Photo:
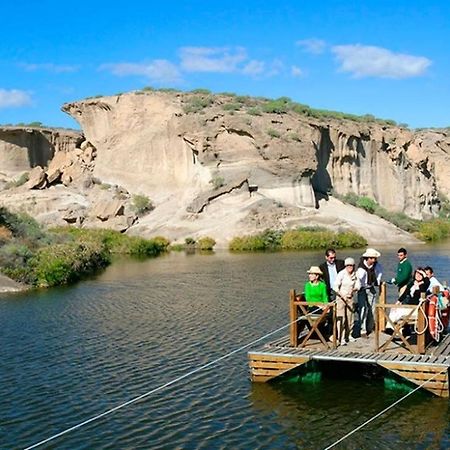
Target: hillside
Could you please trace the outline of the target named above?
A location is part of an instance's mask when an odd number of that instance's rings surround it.
[[[42,222],[49,224],[71,223],[89,227],[108,227],[146,236],[163,235],[173,240],[210,235],[223,246],[232,236],[251,233],[268,228],[290,228],[300,225],[323,225],[333,228],[356,229],[372,243],[411,242],[415,239],[383,220],[340,202],[336,197],[349,193],[371,197],[388,210],[402,212],[414,218],[428,218],[438,214],[441,198],[450,197],[449,170],[450,139],[446,132],[433,130],[414,132],[372,118],[319,114],[283,99],[273,101],[228,95],[212,95],[206,92],[190,93],[141,91],[115,96],[90,99],[63,105],[63,109],[80,123],[82,134],[53,130],[0,127],[1,204],[13,209],[24,209]],[[137,193],[151,198],[154,209],[146,215],[137,214],[132,199]],[[26,172],[30,180],[19,186],[18,179]]]

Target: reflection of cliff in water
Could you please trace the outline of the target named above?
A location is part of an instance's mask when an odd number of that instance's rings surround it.
[[[373,382],[369,380],[351,381],[324,380],[318,383],[298,383],[286,381],[264,384],[253,384],[249,399],[258,413],[267,416],[266,419],[283,428],[289,443],[303,449],[325,448],[402,397],[406,392],[385,389],[382,381]],[[336,448],[347,449],[391,449],[395,447],[437,449],[450,448],[450,410],[448,400],[437,398],[423,392],[416,392],[409,397],[350,437]]]

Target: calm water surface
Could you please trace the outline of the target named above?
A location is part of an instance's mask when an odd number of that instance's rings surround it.
[[[114,264],[98,277],[67,288],[0,297],[0,449],[24,448],[161,385],[288,323],[288,290],[292,287],[300,289],[306,279],[306,268],[323,260],[322,252],[242,255],[224,253],[209,255],[174,254],[142,262],[123,260]],[[245,350],[229,358],[119,411],[59,438],[40,448],[53,449],[265,449],[324,448],[404,395],[405,391],[385,389],[382,382],[365,379],[325,379],[316,384],[282,382],[254,386],[250,381]],[[344,449],[450,449],[450,410],[448,401],[418,392],[335,448]],[[450,245],[436,247],[419,247],[410,251],[413,264],[432,263],[440,280],[450,280]],[[396,265],[396,249],[382,249],[382,260],[387,276],[393,277]],[[359,255],[353,251],[341,253],[341,257]]]

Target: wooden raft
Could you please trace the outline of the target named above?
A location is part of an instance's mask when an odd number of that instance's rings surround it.
[[[290,291],[291,330],[289,335],[267,344],[248,353],[252,382],[267,382],[296,369],[310,361],[322,361],[346,363],[357,363],[378,365],[418,386],[426,382],[422,387],[437,396],[449,398],[450,342],[450,335],[445,336],[436,346],[427,345],[423,337],[419,335],[416,343],[406,343],[400,339],[394,341],[388,336],[382,333],[384,324],[377,323],[376,331],[367,338],[361,338],[345,346],[336,347],[335,328],[330,341],[323,342],[321,335],[311,340],[311,328],[318,328],[314,322],[308,322],[309,331],[304,332],[302,340],[297,335],[299,327],[298,322],[292,323],[298,310],[304,311],[300,304],[303,304],[301,296],[296,295],[295,291]],[[381,307],[385,304],[386,294],[386,289],[384,285],[381,290],[380,303]],[[384,322],[385,316],[380,314],[378,322]],[[316,315],[317,320],[321,321],[321,315]]]

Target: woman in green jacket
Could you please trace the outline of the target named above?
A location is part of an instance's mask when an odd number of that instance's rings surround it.
[[[304,292],[305,298],[308,303],[328,303],[328,299],[327,290],[325,282],[320,279],[323,274],[320,268],[316,266],[311,266],[309,270],[307,271],[308,275],[308,280],[304,287]],[[308,309],[317,309],[317,306],[313,306]]]

